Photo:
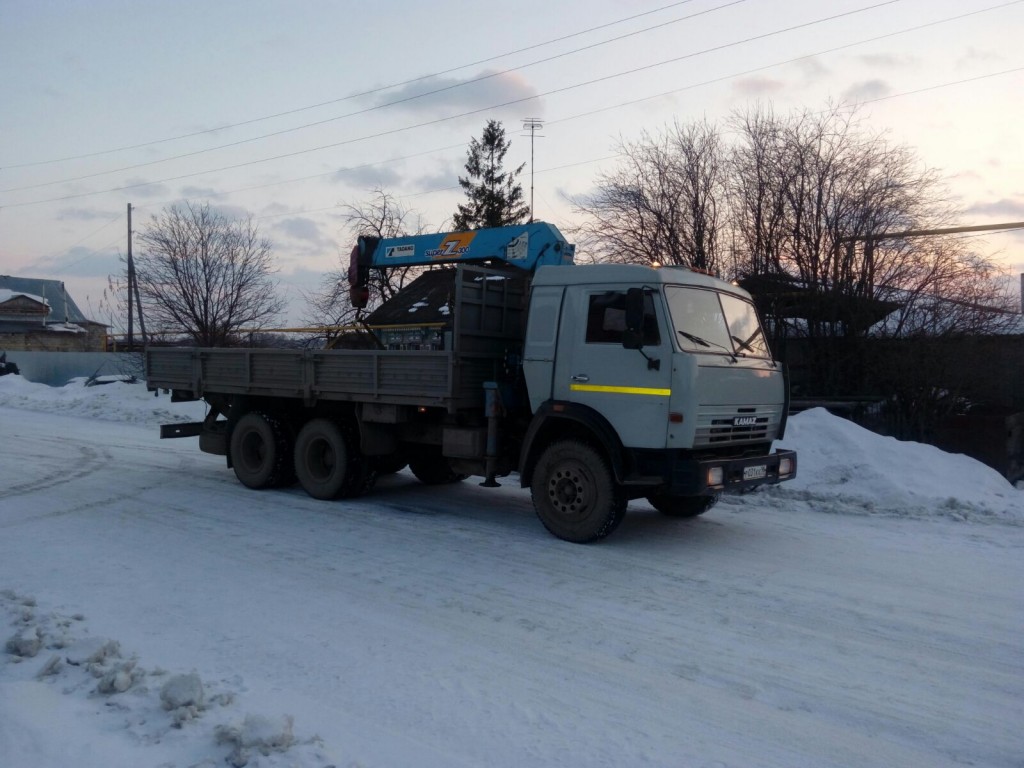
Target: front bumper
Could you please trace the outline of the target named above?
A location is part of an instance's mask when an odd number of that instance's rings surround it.
[[[775,484],[793,479],[796,475],[797,457],[795,450],[778,449],[769,455],[731,459],[700,460],[695,462],[696,470],[673,475],[672,493],[684,494],[688,492],[677,485],[683,485],[678,481],[685,479],[692,489],[695,482],[697,489],[689,492],[699,495],[720,493],[743,492],[762,485]]]
[[[725,457],[697,458],[682,452],[635,452],[634,457],[636,474],[624,479],[627,485],[652,487],[657,485],[657,492],[678,496],[695,496],[743,492],[762,485],[775,484],[793,479],[797,470],[797,456],[794,450],[778,449],[770,453],[733,458]]]

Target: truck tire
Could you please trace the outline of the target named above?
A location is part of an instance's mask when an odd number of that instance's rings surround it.
[[[270,414],[259,411],[251,411],[242,415],[232,429],[229,445],[232,466],[238,480],[248,487],[254,489],[262,489],[276,487],[289,482],[292,476],[292,459],[288,433],[280,420]]]
[[[375,469],[378,476],[394,474],[408,466],[408,461],[403,454],[396,454],[374,457],[373,462]]]
[[[299,483],[311,497],[326,500],[356,496],[364,492],[369,486],[370,473],[367,461],[359,452],[354,431],[343,427],[328,419],[318,418],[307,422],[300,431],[295,445],[294,467]]]
[[[664,494],[647,496],[648,502],[658,511],[666,516],[678,518],[690,518],[699,516],[713,507],[718,500],[719,495],[705,496],[671,496]]]
[[[614,531],[623,519],[628,499],[616,483],[608,463],[593,446],[577,440],[563,440],[552,444],[543,451],[534,470],[531,486],[532,499],[538,516],[549,532],[561,539],[576,543],[588,543],[605,537]]]
[[[453,471],[447,459],[439,451],[426,451],[410,459],[409,467],[414,476],[423,483],[429,485],[440,485],[457,483],[466,479],[468,475],[457,473]]]

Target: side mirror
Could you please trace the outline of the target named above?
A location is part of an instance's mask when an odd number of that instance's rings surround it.
[[[642,349],[644,334],[644,289],[635,287],[627,289],[625,311],[625,329],[623,335],[623,347],[627,349]]]

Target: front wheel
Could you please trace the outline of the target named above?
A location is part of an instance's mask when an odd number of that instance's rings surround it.
[[[564,440],[552,444],[543,451],[535,469],[531,485],[532,498],[538,516],[547,530],[557,537],[575,543],[588,543],[605,537],[614,531],[623,519],[628,501],[616,483],[607,462],[599,452],[589,444],[575,440]]]
[[[343,428],[331,420],[319,418],[307,422],[300,431],[295,446],[295,471],[300,484],[309,495],[318,499],[327,500],[360,495],[368,486],[369,474],[368,464],[359,452],[353,430]]]
[[[706,496],[670,496],[666,494],[647,496],[648,502],[658,511],[667,516],[679,518],[692,518],[701,515],[715,505],[718,500],[718,495]]]

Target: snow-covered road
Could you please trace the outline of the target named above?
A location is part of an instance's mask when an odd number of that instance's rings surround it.
[[[849,494],[858,472],[825,488],[825,471],[801,455],[802,484],[726,501],[698,520],[669,520],[636,501],[616,535],[596,546],[570,545],[550,537],[534,517],[528,495],[510,478],[497,492],[468,481],[456,487],[423,487],[405,472],[381,480],[371,494],[352,502],[318,503],[297,490],[255,493],[240,486],[220,458],[201,454],[192,440],[158,441],[153,409],[178,409],[120,384],[86,396],[95,414],[0,381],[0,619],[9,637],[41,636],[39,653],[0,658],[0,764],[8,767],[222,765],[228,755],[251,766],[954,766],[1022,766],[1024,750],[1024,492],[948,478],[968,460],[937,460],[935,483],[958,483],[963,493],[893,506]],[[158,698],[167,679],[194,671],[204,683],[208,699],[177,727]],[[901,469],[891,459],[862,470],[896,485],[924,448],[916,445]],[[75,650],[117,640],[121,655],[90,665],[73,663]],[[260,723],[290,737],[275,745],[231,737]],[[98,693],[100,674],[125,669],[126,690]],[[117,424],[118,397],[144,416]],[[829,451],[806,436],[793,447],[823,457]],[[60,668],[39,674],[55,655]]]

